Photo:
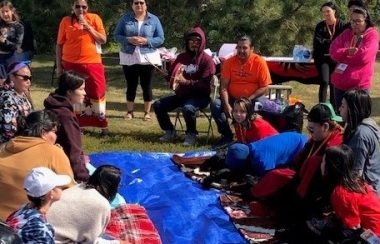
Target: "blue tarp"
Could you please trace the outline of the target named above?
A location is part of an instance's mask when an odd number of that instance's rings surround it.
[[[138,203],[145,207],[154,224],[158,230],[164,244],[169,243],[176,243],[180,244],[189,243],[245,243],[245,239],[240,235],[229,219],[228,215],[223,211],[218,199],[220,192],[213,190],[205,190],[197,183],[187,178],[170,160],[171,154],[165,153],[112,152],[108,153],[98,153],[90,155],[91,163],[96,167],[105,164],[111,164],[120,168],[123,173],[122,185],[119,192],[129,203]]]

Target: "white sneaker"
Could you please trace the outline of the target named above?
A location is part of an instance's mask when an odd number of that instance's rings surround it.
[[[196,143],[197,137],[197,135],[193,133],[188,133],[187,135],[186,133],[185,139],[183,143],[183,146],[192,146]]]
[[[159,138],[160,141],[165,142],[169,142],[174,141],[177,137],[176,131],[174,130],[167,130],[163,136]]]

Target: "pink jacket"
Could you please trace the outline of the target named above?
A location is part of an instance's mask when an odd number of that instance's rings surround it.
[[[338,63],[342,63],[348,65],[344,72],[342,73],[333,72],[331,78],[333,85],[337,88],[344,91],[356,88],[369,89],[372,87],[372,79],[375,67],[376,55],[379,48],[379,39],[377,30],[373,27],[369,27],[365,32],[356,54],[352,56],[348,56],[348,48],[350,48],[351,42],[354,35],[351,29],[347,29],[333,41],[330,47],[330,57]]]

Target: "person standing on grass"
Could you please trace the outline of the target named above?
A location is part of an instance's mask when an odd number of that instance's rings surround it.
[[[127,103],[127,113],[124,119],[129,120],[134,119],[134,103],[136,95],[136,91],[139,79],[143,93],[144,107],[144,115],[143,120],[147,121],[151,119],[150,114],[152,99],[152,79],[154,68],[152,64],[157,65],[161,65],[161,59],[157,48],[164,43],[164,34],[162,26],[159,19],[154,15],[147,11],[148,5],[147,0],[131,0],[131,6],[133,11],[126,14],[118,21],[114,34],[116,41],[120,43],[121,48],[120,53],[120,64],[122,65],[127,85],[126,95]]]
[[[222,137],[217,144],[217,146],[231,143],[234,137],[227,119],[232,118],[233,104],[235,100],[241,97],[246,97],[253,102],[264,95],[268,87],[268,85],[272,83],[268,67],[265,60],[261,57],[253,52],[253,44],[251,39],[248,35],[244,35],[239,37],[236,49],[237,49],[237,54],[225,61],[222,67],[221,76],[220,98],[213,101],[210,106],[212,116],[217,124],[218,130]]]
[[[84,75],[86,79],[86,96],[85,103],[77,106],[80,108],[75,111],[78,117],[80,127],[97,127],[102,129],[101,135],[109,135],[108,124],[106,117],[106,83],[104,67],[102,63],[101,54],[101,44],[105,44],[107,39],[105,30],[101,19],[97,14],[89,13],[88,4],[87,0],[74,0],[72,7],[72,14],[63,18],[60,23],[58,33],[56,49],[56,56],[57,74],[61,75],[63,71],[75,71]]]
[[[313,57],[321,80],[319,88],[319,102],[326,102],[327,92],[329,86],[330,94],[330,102],[333,106],[335,110],[339,109],[334,105],[334,89],[331,83],[330,78],[331,74],[334,70],[336,64],[331,58],[329,54],[329,50],[331,42],[347,27],[343,21],[336,17],[336,8],[335,4],[331,2],[327,2],[322,5],[320,9],[322,13],[324,20],[320,22],[316,25],[314,34],[313,43]]]
[[[331,58],[338,63],[331,77],[332,83],[334,86],[334,96],[336,108],[339,108],[341,104],[342,98],[345,92],[352,89],[363,89],[369,91],[372,86],[372,80],[375,68],[376,61],[376,57],[379,47],[379,37],[378,32],[371,20],[368,10],[360,7],[356,7],[351,10],[350,20],[351,26],[347,29],[332,42],[330,49]]]
[[[158,140],[167,142],[172,141],[177,137],[174,127],[170,120],[168,113],[181,106],[186,125],[186,134],[183,146],[191,146],[195,144],[197,139],[196,120],[196,112],[204,108],[209,104],[211,88],[210,83],[212,78],[215,73],[215,66],[211,57],[204,52],[206,45],[206,37],[204,32],[200,27],[196,27],[185,33],[184,40],[186,51],[178,55],[172,66],[170,77],[175,71],[176,67],[182,66],[183,71],[175,78],[178,85],[175,90],[175,94],[158,100],[154,104],[154,110],[161,129],[166,133]]]
[[[21,45],[22,45],[24,33],[24,26],[20,23],[20,19],[13,4],[9,1],[2,1],[0,4],[0,64],[4,66],[5,70],[12,62],[17,62],[21,60],[12,59],[15,53],[22,53]]]

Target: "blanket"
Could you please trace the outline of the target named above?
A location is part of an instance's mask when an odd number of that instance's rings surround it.
[[[122,182],[119,192],[126,200],[130,204],[139,204],[145,208],[149,216],[159,233],[162,243],[178,244],[195,243],[244,243],[245,239],[238,232],[221,206],[219,200],[220,191],[212,189],[208,190],[203,189],[199,184],[185,177],[176,165],[173,164],[171,160],[172,154],[166,153],[128,152],[107,152],[105,153],[98,153],[90,155],[91,163],[96,167],[106,164],[110,164],[120,168],[122,171]],[[201,156],[205,153],[192,153],[191,155],[196,155]]]

